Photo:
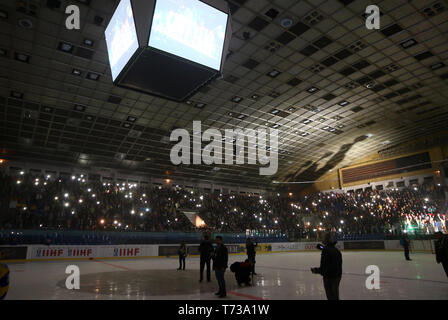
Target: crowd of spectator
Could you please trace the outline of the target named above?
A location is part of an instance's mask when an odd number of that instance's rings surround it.
[[[81,175],[64,178],[29,174],[22,172],[12,176],[0,173],[0,229],[105,230],[130,231],[181,231],[186,232],[204,229],[214,232],[244,232],[248,230],[281,232],[296,238],[311,238],[320,232],[333,231],[345,234],[356,234],[418,232],[429,234],[439,231],[446,231],[446,213],[441,211],[441,202],[443,195],[440,188],[432,184],[385,190],[370,190],[346,193],[317,193],[311,196],[296,198],[289,194],[283,195],[275,193],[270,195],[205,193],[172,185],[149,187],[140,186],[131,183],[91,182]],[[194,211],[204,221],[206,225],[195,226],[183,212],[184,211]]]

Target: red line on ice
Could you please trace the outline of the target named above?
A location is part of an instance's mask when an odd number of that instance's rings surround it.
[[[132,271],[132,269],[125,267],[109,263],[105,262],[100,260],[92,259],[92,261],[105,264],[113,267],[127,271]]]
[[[259,297],[246,294],[236,292],[232,291],[229,291],[229,295],[230,294],[243,297],[253,300],[268,300],[260,297]]]

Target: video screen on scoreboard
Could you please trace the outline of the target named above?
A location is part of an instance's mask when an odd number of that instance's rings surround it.
[[[115,80],[126,64],[138,48],[139,47],[132,9],[130,0],[122,0],[118,6],[107,27],[105,33],[107,47],[113,82]]]
[[[220,70],[228,15],[221,11],[198,0],[157,0],[149,40],[149,46],[172,54],[211,68],[215,70]]]

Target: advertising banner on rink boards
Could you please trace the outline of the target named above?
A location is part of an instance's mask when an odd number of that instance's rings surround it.
[[[271,245],[272,249],[271,247],[272,252],[291,251],[314,251],[318,250],[316,246],[320,243],[318,242],[292,242],[288,243],[272,243]],[[343,250],[344,246],[343,242],[339,242],[335,245],[338,249]]]
[[[29,246],[28,251],[27,259],[47,260],[58,259],[71,259],[94,258],[123,258],[142,257],[157,256],[157,246],[153,245],[139,245],[95,246],[42,246]]]
[[[258,243],[255,249],[256,249],[256,253],[265,253],[273,251],[272,248],[272,244],[268,243]],[[240,247],[238,252],[235,253],[242,252],[246,252],[246,246],[247,245],[243,244],[238,245],[240,246]],[[229,247],[229,245],[226,246]]]
[[[0,246],[0,260],[17,260],[26,259],[27,255],[27,247],[25,246]]]
[[[385,245],[385,249],[388,250],[401,250],[404,248],[400,245],[400,241],[398,240],[386,240],[388,241],[384,241]]]
[[[93,246],[28,246],[28,252],[27,259],[49,260],[53,259],[74,258],[85,258],[94,257],[98,256],[98,248]]]

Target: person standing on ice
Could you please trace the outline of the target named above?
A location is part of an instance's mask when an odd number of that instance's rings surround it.
[[[209,240],[209,239],[208,235],[203,235],[203,237],[199,247],[200,257],[200,278],[199,282],[200,282],[204,281],[203,280],[204,269],[206,265],[207,270],[206,271],[207,281],[210,282],[211,280],[210,263],[212,254],[214,250],[213,246]]]
[[[323,281],[326,294],[328,300],[339,300],[339,285],[341,280],[342,274],[342,256],[340,251],[335,246],[337,242],[333,240],[333,236],[329,233],[326,233],[323,242],[324,246],[322,249],[320,267],[316,268],[311,268],[312,273],[319,274],[323,276]]]
[[[405,259],[408,261],[412,261],[409,256],[410,239],[408,237],[406,233],[405,232],[400,240],[400,245],[403,246],[404,250]]]
[[[257,275],[255,272],[255,267],[256,259],[255,261],[256,253],[256,248],[258,245],[258,243],[253,243],[251,238],[247,238],[246,243],[246,248],[248,259],[251,264],[251,271],[252,275]]]
[[[441,263],[448,278],[448,236],[439,231],[435,233],[437,240],[435,243],[435,247],[436,259],[437,263]]]
[[[181,243],[181,244],[178,250],[179,260],[179,268],[176,270],[185,270],[185,261],[187,254],[187,248],[185,243]]]
[[[222,236],[216,236],[216,240],[217,246],[213,255],[213,267],[215,274],[219,287],[219,291],[215,294],[222,298],[226,297],[226,285],[224,276],[226,270],[228,266],[228,251],[226,247],[223,243]]]

